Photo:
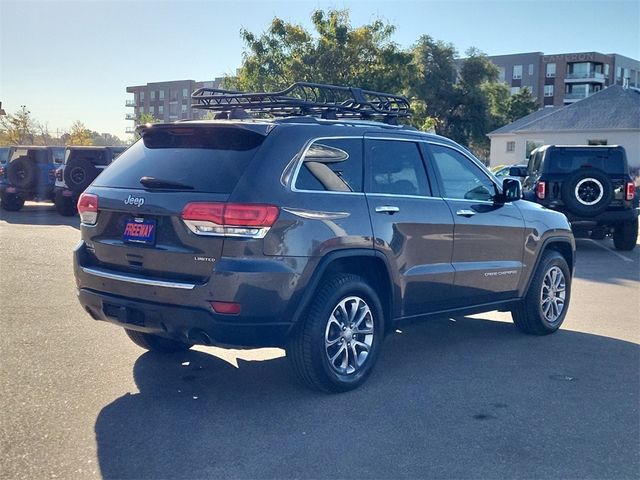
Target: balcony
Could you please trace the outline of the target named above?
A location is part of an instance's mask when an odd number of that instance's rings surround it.
[[[128,120],[136,120],[136,115],[129,113],[128,112],[125,116],[125,119]]]
[[[602,73],[596,72],[582,72],[578,73],[567,73],[565,77],[565,83],[600,83],[604,84],[606,80],[606,76]]]
[[[126,99],[125,106],[128,107],[136,107],[137,105],[135,101],[136,100],[129,99],[127,101]]]
[[[132,134],[136,133],[136,132],[135,128],[131,127],[127,127],[125,131],[126,134]]]

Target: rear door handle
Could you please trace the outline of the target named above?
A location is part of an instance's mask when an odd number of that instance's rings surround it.
[[[399,212],[399,208],[400,207],[384,205],[386,206],[379,206],[374,209],[378,213],[388,213],[386,214],[392,215],[395,213]]]
[[[460,209],[462,210],[459,210],[455,213],[459,216],[470,217],[476,214],[476,212],[472,210],[464,209]]]

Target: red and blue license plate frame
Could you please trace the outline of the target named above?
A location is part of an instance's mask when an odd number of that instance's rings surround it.
[[[154,245],[156,236],[157,223],[155,219],[151,219],[138,217],[134,217],[127,220],[124,227],[123,234],[123,241],[127,243],[132,243],[144,245]]]

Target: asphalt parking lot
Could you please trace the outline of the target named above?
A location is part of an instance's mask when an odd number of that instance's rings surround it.
[[[640,468],[640,248],[624,253],[613,251],[612,241],[578,240],[578,260],[569,315],[561,331],[549,337],[528,337],[516,331],[507,314],[494,313],[409,325],[387,339],[380,361],[371,379],[358,391],[332,396],[313,393],[294,383],[281,349],[239,351],[200,347],[190,352],[162,357],[140,350],[116,327],[91,320],[76,301],[70,254],[78,239],[77,218],[60,218],[49,204],[28,204],[22,212],[0,214],[0,304],[1,314],[0,477],[15,479],[54,478],[546,478],[639,478]]]

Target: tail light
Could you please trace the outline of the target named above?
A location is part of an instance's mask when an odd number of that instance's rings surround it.
[[[97,220],[98,210],[98,199],[97,195],[85,193],[82,193],[79,198],[77,204],[77,209],[80,216],[81,222],[86,225],[95,225]]]
[[[632,182],[627,182],[625,188],[625,199],[626,201],[630,201],[634,199],[635,195],[635,184]]]
[[[61,168],[59,168],[55,170],[55,179],[60,182],[63,181],[63,169]]]
[[[541,181],[537,183],[536,188],[536,195],[538,199],[545,199],[546,195],[546,182],[542,181]]]
[[[273,205],[259,204],[247,204],[204,202],[194,202],[186,204],[182,212],[181,217],[187,227],[194,233],[200,235],[223,236],[251,238],[263,238],[277,219],[279,214],[279,208]]]
[[[48,175],[50,180],[55,180],[56,176],[56,170],[52,169],[48,171]]]

